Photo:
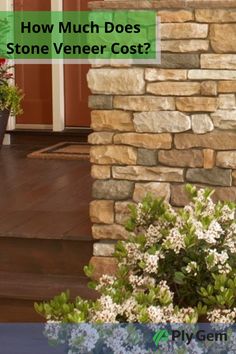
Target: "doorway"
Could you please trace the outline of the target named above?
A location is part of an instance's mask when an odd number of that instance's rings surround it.
[[[23,103],[23,108],[24,112],[21,116],[16,117],[15,128],[20,129],[49,129],[53,131],[62,131],[67,128],[72,129],[89,128],[90,124],[90,111],[88,107],[88,100],[89,90],[87,84],[86,76],[89,69],[89,65],[70,65],[56,64],[50,65],[40,64],[30,65],[16,65],[15,72],[15,79],[18,86],[23,90],[25,95]],[[55,9],[55,1],[51,0],[14,0],[14,9],[18,11],[48,11],[52,10],[63,11],[83,11],[88,10],[88,0],[61,0],[57,1]]]

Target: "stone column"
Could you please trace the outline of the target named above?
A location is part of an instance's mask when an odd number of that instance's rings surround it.
[[[193,0],[125,1],[107,0],[90,2],[91,8],[122,9],[155,9],[161,18],[162,48],[161,65],[144,66],[110,67],[92,67],[88,74],[88,85],[92,93],[88,102],[92,110],[92,128],[95,132],[90,135],[93,185],[93,200],[90,209],[93,237],[98,241],[94,247],[94,256],[91,262],[97,266],[97,274],[114,270],[112,256],[115,240],[127,238],[127,233],[123,226],[128,214],[127,204],[140,201],[148,191],[157,196],[163,196],[175,206],[183,206],[188,202],[183,188],[186,183],[215,187],[216,198],[236,201],[236,105],[235,101],[236,87],[236,0]]]

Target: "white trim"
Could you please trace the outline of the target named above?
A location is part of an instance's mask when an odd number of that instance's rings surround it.
[[[40,124],[16,124],[16,129],[32,129],[30,130],[36,129],[41,130],[45,129],[50,130],[52,129],[52,125]]]
[[[3,145],[10,145],[11,143],[11,139],[10,134],[5,134],[3,142]]]
[[[65,98],[64,75],[64,62],[57,64],[52,63],[52,98],[53,120],[53,131],[57,132],[65,130]],[[63,11],[63,0],[51,0],[51,11]]]

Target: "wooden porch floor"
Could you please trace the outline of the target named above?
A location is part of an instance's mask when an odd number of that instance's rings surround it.
[[[83,268],[89,261],[92,255],[93,244],[91,234],[91,227],[89,219],[89,203],[91,196],[90,162],[86,161],[47,160],[30,159],[25,156],[33,150],[37,150],[37,146],[30,149],[21,145],[3,147],[0,151],[0,322],[33,322],[43,320],[34,313],[33,302],[50,299],[61,291],[70,290],[72,297],[79,295],[86,298],[95,296],[95,294],[87,289],[88,279],[84,276]]]
[[[42,160],[25,158],[30,148],[25,148],[19,145],[11,147],[3,147],[0,153],[0,236],[9,237],[39,238],[52,239],[88,239],[91,235],[91,227],[89,217],[89,203],[91,196],[91,188],[90,165],[89,161]],[[31,150],[37,150],[37,148]]]

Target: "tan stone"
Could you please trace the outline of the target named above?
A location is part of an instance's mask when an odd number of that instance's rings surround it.
[[[218,108],[221,109],[235,109],[236,107],[235,95],[233,94],[220,94],[218,97]]]
[[[179,52],[181,53],[188,52],[208,51],[209,47],[209,41],[207,40],[194,40],[190,39],[188,40],[169,40],[161,41],[161,48],[162,52],[172,52],[176,53]]]
[[[92,93],[109,94],[141,94],[145,92],[144,70],[140,68],[119,69],[109,68],[103,68],[99,69],[90,69],[87,76],[88,85]]]
[[[229,80],[236,79],[236,70],[213,70],[201,69],[203,70],[197,69],[192,69],[194,70],[189,70],[188,74],[188,78],[192,80]]]
[[[88,143],[94,145],[112,144],[112,140],[114,133],[108,132],[96,132],[91,134],[90,134],[88,138]]]
[[[91,128],[97,131],[116,131],[114,130],[123,131],[133,131],[134,127],[133,129],[132,115],[130,112],[126,112],[118,110],[99,110],[97,111],[92,111],[91,116]]]
[[[126,134],[116,134],[114,138],[114,142],[117,144],[124,144],[131,145],[137,147],[141,147],[151,149],[167,149],[171,148],[171,146],[172,138],[170,134],[144,134],[132,133],[128,133]]]
[[[169,24],[162,24],[161,27],[161,38],[164,39],[183,39],[192,38],[190,39],[197,38],[206,38],[208,34],[208,26],[207,24],[187,23],[173,23]]]
[[[211,117],[213,121],[215,127],[226,130],[229,129],[235,129],[236,127],[236,110],[217,110],[215,113],[211,114]]]
[[[201,57],[201,68],[210,69],[236,69],[236,55],[232,54],[202,54]]]
[[[216,165],[220,167],[226,168],[230,168],[235,169],[236,167],[236,151],[226,151],[222,152],[217,152],[216,161]]]
[[[137,181],[144,181],[175,182],[179,182],[183,181],[183,169],[178,168],[162,167],[154,167],[136,166],[132,166],[122,167],[114,166],[112,170],[113,176],[115,179]]]
[[[147,92],[150,93],[157,95],[164,96],[170,95],[179,96],[188,96],[198,94],[200,94],[200,83],[190,82],[176,82],[169,81],[165,82],[159,82],[151,83],[147,84]]]
[[[232,22],[236,22],[236,13],[235,9],[209,9],[206,8],[202,9],[196,9],[195,12],[196,21],[200,22],[211,23],[221,23],[225,22],[227,23]]]
[[[231,150],[236,149],[236,133],[234,132],[215,131],[213,132],[202,135],[185,133],[177,134],[176,133],[174,141],[177,148],[178,149],[202,148],[207,148],[217,150]]]
[[[136,183],[135,186],[133,198],[135,202],[139,202],[143,200],[148,193],[150,193],[153,197],[158,198],[165,198],[166,201],[169,201],[170,197],[170,184],[168,183],[151,182],[149,183]]]
[[[185,189],[185,185],[181,184],[182,185],[171,185],[171,204],[179,207],[187,205],[190,201],[187,194]],[[224,201],[231,201],[235,202],[236,200],[236,187],[214,187],[215,192],[212,197],[215,202],[219,200]],[[197,185],[198,189],[201,188],[205,188],[206,186]]]
[[[91,174],[92,178],[97,179],[109,179],[111,176],[111,170],[110,166],[92,165],[91,170]]]
[[[170,110],[174,110],[175,108],[175,102],[173,97],[165,97],[143,96],[115,96],[114,99],[114,108],[135,111],[149,111]]]
[[[116,223],[123,225],[125,225],[125,224],[129,219],[131,215],[131,212],[129,208],[130,205],[135,205],[133,202],[129,201],[127,202],[116,202],[115,205],[115,219]]]
[[[203,165],[203,154],[201,150],[179,150],[171,149],[173,150],[159,151],[158,154],[158,158],[159,162],[165,165],[173,167],[202,167]]]
[[[211,45],[213,49],[216,53],[236,53],[236,25],[235,23],[233,24],[212,24],[210,27],[210,33]]]
[[[97,223],[112,224],[114,221],[114,203],[113,201],[105,200],[95,200],[90,203],[90,218],[93,223]]]
[[[201,84],[201,95],[204,96],[217,96],[217,83],[214,81],[203,81]]]
[[[178,110],[185,112],[212,112],[216,111],[217,107],[217,100],[216,98],[208,97],[182,97],[176,99],[176,105]]]
[[[99,164],[136,164],[137,160],[137,150],[131,147],[123,146],[108,145],[106,146],[95,146],[91,147],[90,152],[90,160],[92,163]]]
[[[123,226],[117,224],[105,225],[98,224],[94,224],[92,227],[92,234],[94,239],[108,239],[106,240],[113,239],[127,239],[129,234],[125,229]]]
[[[113,256],[115,248],[115,244],[112,242],[97,242],[93,244],[93,254],[94,256],[111,257]]]
[[[214,128],[214,126],[210,117],[208,114],[195,114],[191,116],[192,120],[192,129],[194,133],[199,134],[204,134],[213,130]]]
[[[145,69],[145,79],[148,81],[158,81],[175,80],[177,81],[182,80],[186,80],[187,78],[187,70],[181,69],[162,69],[152,68],[149,68]]]
[[[155,133],[170,132],[177,132],[186,131],[191,129],[191,120],[189,116],[178,111],[162,111],[160,112],[143,112],[134,114],[134,122],[135,130],[139,132],[151,132]]]
[[[91,258],[90,263],[94,268],[94,272],[92,278],[95,280],[99,280],[101,276],[105,274],[110,275],[114,275],[117,269],[117,262],[115,258],[113,257],[97,257],[95,256]]]
[[[203,150],[204,162],[204,166],[202,166],[206,169],[213,169],[211,168],[215,167],[216,163],[216,154],[214,150],[210,149],[205,149]]]
[[[161,18],[161,22],[164,23],[172,23],[185,22],[194,20],[194,16],[192,11],[185,10],[171,11],[166,10],[162,10],[158,12],[158,16],[162,17]]]
[[[219,81],[218,84],[218,92],[223,93],[236,93],[236,80],[234,81]]]

